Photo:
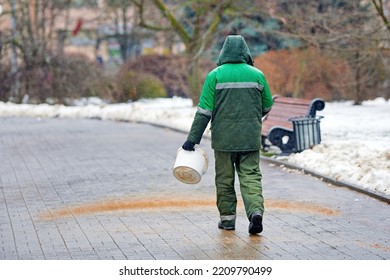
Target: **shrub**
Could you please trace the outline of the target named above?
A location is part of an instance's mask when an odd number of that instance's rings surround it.
[[[141,98],[146,98],[167,97],[167,93],[162,83],[159,78],[149,73],[136,73],[132,71],[120,71],[117,76],[115,88],[113,91],[112,99],[116,102],[125,102],[129,100],[135,101]]]
[[[51,56],[45,61],[36,61],[34,65],[27,65],[21,64],[19,67],[19,96],[14,100],[19,103],[26,94],[30,103],[41,103],[50,100],[54,103],[65,103],[70,99],[91,96],[101,96],[104,91],[108,89],[107,86],[102,86],[105,80],[102,72],[97,65],[81,55],[69,55],[65,56]],[[12,95],[11,91],[13,79],[10,74],[9,70],[5,71],[0,71],[0,80],[4,81],[0,86],[0,100],[8,101]],[[0,67],[2,69],[9,69],[9,65],[5,67]]]
[[[270,51],[260,56],[255,59],[255,66],[264,72],[270,87],[272,94],[276,94],[288,96],[308,98],[321,97],[328,101],[336,99],[343,99],[348,98],[351,91],[351,68],[345,60],[324,55],[314,48],[306,49],[294,49],[288,50]]]
[[[167,93],[162,83],[158,78],[153,75],[149,74],[144,75],[146,76],[142,76],[136,86],[136,94],[138,98],[150,98],[167,97]]]
[[[10,74],[11,70],[10,71],[10,66],[1,62],[0,63],[0,101],[8,101],[9,98],[11,94],[12,86],[12,78]]]
[[[113,90],[111,96],[111,100],[114,102],[126,102],[129,100],[135,100],[136,98],[136,76],[134,72],[130,71],[126,72],[122,71],[120,71],[115,78],[115,81],[113,85]]]
[[[152,75],[160,80],[165,89],[167,94],[169,97],[176,96],[188,97],[189,93],[189,87],[187,79],[188,61],[186,57],[178,55],[145,55],[147,56],[142,56],[132,59],[127,60],[120,70],[122,72],[134,71],[135,68],[139,72]],[[215,65],[214,63],[208,60],[202,60],[200,64],[202,79],[204,79],[207,74]]]

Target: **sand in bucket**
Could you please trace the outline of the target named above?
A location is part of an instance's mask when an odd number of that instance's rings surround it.
[[[173,170],[173,175],[180,181],[187,184],[195,184],[200,182],[202,176],[206,173],[208,166],[208,158],[206,153],[202,149],[195,148],[195,151],[187,151],[181,148],[179,148],[177,152],[177,156]]]

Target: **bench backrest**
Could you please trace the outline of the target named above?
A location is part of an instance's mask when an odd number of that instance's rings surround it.
[[[292,122],[288,120],[293,117],[308,116],[312,117],[316,116],[316,111],[324,108],[325,104],[322,99],[317,99],[309,100],[311,99],[292,98],[276,96],[274,99],[274,104],[271,111],[267,116],[263,122],[262,129],[262,134],[267,136],[270,129],[275,126],[280,126],[292,130],[293,128]]]

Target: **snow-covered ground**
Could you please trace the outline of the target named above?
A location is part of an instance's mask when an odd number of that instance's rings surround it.
[[[366,101],[360,106],[353,106],[351,102],[341,102],[327,103],[324,110],[318,113],[324,117],[321,121],[321,126],[322,140],[321,144],[297,154],[290,155],[287,159],[287,161],[309,169],[314,170],[318,173],[323,174],[335,179],[355,184],[361,187],[386,194],[390,194],[390,101],[385,101],[382,97],[372,101]]]
[[[313,148],[281,159],[286,161],[309,169],[332,178],[355,184],[363,188],[390,195],[390,102],[381,98],[365,102],[360,106],[353,106],[351,102],[341,102],[327,103],[325,109],[318,113],[324,117],[321,121],[322,142]],[[24,117],[47,118],[55,117],[64,118],[96,118],[104,120],[131,121],[153,123],[185,131],[189,131],[196,109],[192,105],[191,99],[177,98],[167,98],[165,99],[141,100],[136,102],[123,104],[106,104],[97,99],[83,100],[77,106],[49,105],[45,104],[35,105],[6,103],[0,102],[0,117],[15,116]],[[205,132],[209,135],[209,129]]]

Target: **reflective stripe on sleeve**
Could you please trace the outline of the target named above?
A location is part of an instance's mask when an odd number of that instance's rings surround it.
[[[212,115],[212,111],[204,109],[200,107],[197,107],[197,112],[198,112],[204,115],[209,116],[211,117]]]

